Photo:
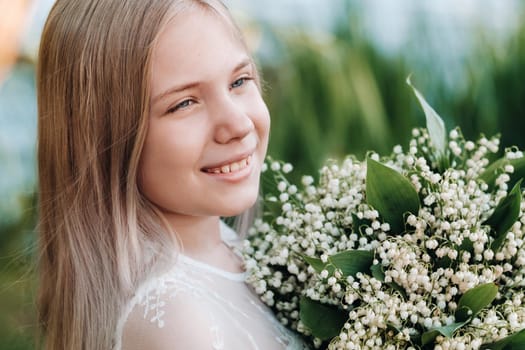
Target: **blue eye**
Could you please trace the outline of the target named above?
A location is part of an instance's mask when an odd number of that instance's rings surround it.
[[[252,79],[247,77],[243,77],[238,79],[231,84],[231,88],[236,88],[240,87],[245,84],[246,81]]]
[[[194,104],[194,101],[190,99],[186,99],[168,110],[167,113],[173,113],[179,110],[187,108]]]

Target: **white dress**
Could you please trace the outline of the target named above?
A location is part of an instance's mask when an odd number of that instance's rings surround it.
[[[121,317],[117,331],[115,350],[130,350],[147,349],[162,350],[191,349],[220,350],[224,349],[233,350],[263,350],[284,349],[288,350],[307,349],[299,338],[279,323],[271,312],[245,283],[245,274],[228,272],[180,254],[173,266],[165,272],[149,278],[138,290]],[[221,223],[221,233],[224,241],[228,244],[237,237],[236,232]]]

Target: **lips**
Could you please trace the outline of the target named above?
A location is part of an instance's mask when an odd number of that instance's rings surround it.
[[[201,170],[207,173],[218,174],[225,174],[234,173],[242,170],[250,165],[252,159],[252,155],[249,155],[239,160],[218,166],[208,167]]]

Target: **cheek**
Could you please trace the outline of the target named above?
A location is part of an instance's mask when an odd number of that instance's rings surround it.
[[[269,139],[270,126],[271,122],[270,115],[265,103],[263,101],[263,108],[261,116],[259,131],[260,142],[262,143],[263,147],[263,153],[261,157],[263,162],[267,151]]]
[[[262,104],[263,106],[262,107],[261,128],[264,129],[265,137],[268,138],[269,134],[271,120],[270,116],[269,111],[266,105],[263,100]]]
[[[150,128],[147,135],[141,157],[139,168],[139,185],[142,193],[151,201],[157,204],[165,200],[166,193],[173,193],[188,179],[184,178],[191,174],[194,166],[198,159],[200,148],[196,143],[200,138],[194,132],[190,133],[181,125],[175,125],[168,123],[158,122],[156,123],[150,123]]]
[[[249,113],[252,117],[253,122],[261,142],[266,146],[268,141],[269,134],[270,128],[270,116],[269,111],[265,103],[257,89],[257,92],[250,106],[251,111]]]

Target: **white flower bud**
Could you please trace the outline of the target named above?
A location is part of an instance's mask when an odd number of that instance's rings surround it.
[[[289,197],[288,193],[281,193],[279,197],[279,199],[281,202],[285,202],[288,201]]]
[[[286,173],[290,173],[293,169],[293,166],[289,163],[285,163],[282,168],[282,170],[286,175]]]
[[[483,256],[485,260],[492,260],[494,257],[494,252],[490,249],[488,249],[483,252]]]
[[[302,179],[302,184],[305,186],[310,186],[313,182],[314,180],[312,176],[303,176]]]

